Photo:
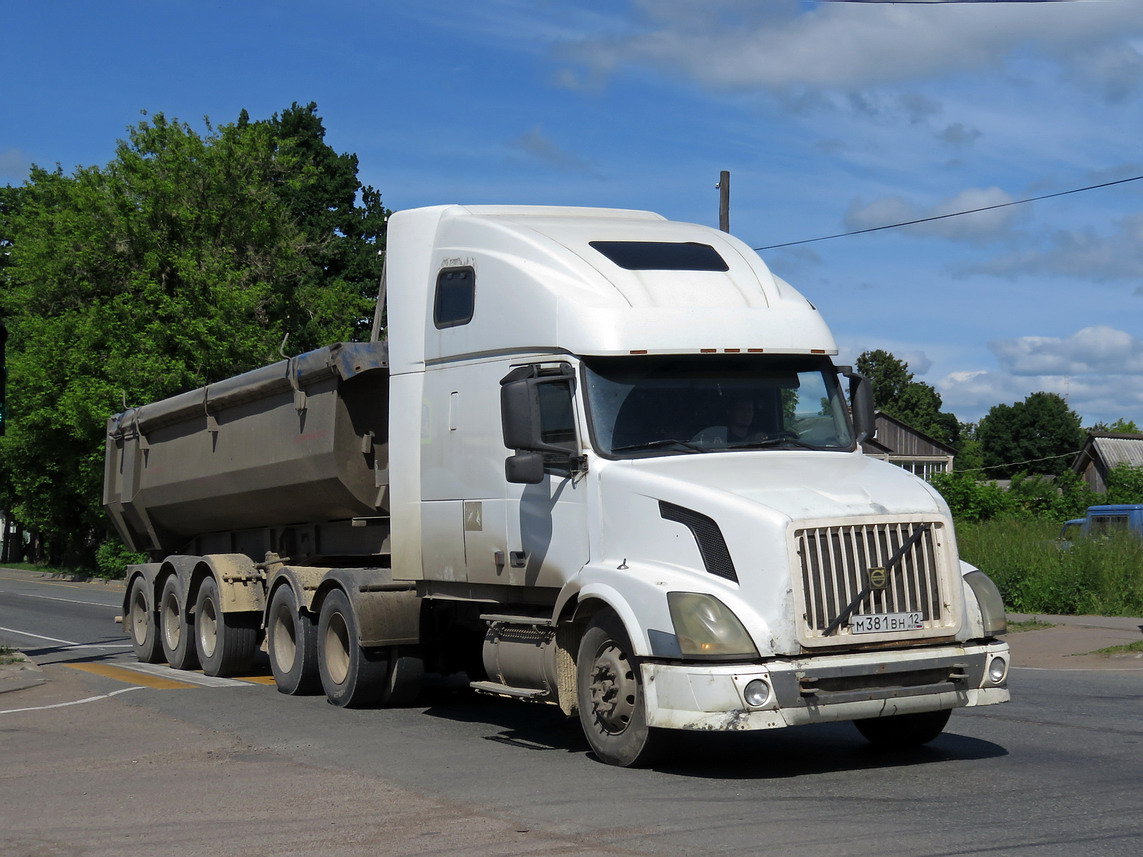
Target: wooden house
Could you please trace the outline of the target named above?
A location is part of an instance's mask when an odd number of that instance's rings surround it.
[[[876,411],[877,434],[875,439],[862,441],[862,449],[865,454],[888,461],[924,478],[938,472],[952,472],[956,450],[899,420],[881,411]]]
[[[1102,494],[1107,491],[1107,477],[1110,470],[1116,466],[1125,465],[1133,467],[1143,467],[1143,434],[1100,432],[1089,432],[1083,448],[1077,455],[1071,466],[1072,471],[1080,474],[1091,489]]]

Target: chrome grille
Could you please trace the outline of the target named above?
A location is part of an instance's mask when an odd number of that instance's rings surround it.
[[[869,570],[884,567],[922,524],[914,522],[899,522],[825,527],[797,530],[794,535],[801,568],[806,623],[810,635],[820,637],[839,614],[867,587]],[[853,615],[888,613],[921,612],[925,630],[946,625],[943,607],[947,602],[938,557],[940,523],[931,523],[888,574],[888,581],[884,589],[870,591],[854,609]],[[845,634],[844,623],[839,633]]]

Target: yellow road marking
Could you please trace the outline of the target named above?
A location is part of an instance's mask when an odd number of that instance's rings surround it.
[[[200,686],[189,683],[150,675],[141,672],[103,664],[64,664],[68,667],[125,682],[131,684],[141,685],[156,689],[192,689]]]

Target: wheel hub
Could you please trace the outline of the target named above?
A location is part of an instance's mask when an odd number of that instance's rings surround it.
[[[597,723],[608,733],[617,734],[625,730],[630,721],[635,707],[637,688],[633,668],[622,651],[612,644],[601,650],[593,663],[590,686],[593,712]]]

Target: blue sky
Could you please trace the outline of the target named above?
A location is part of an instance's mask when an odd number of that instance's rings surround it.
[[[757,248],[1143,175],[1143,0],[883,4],[792,0],[435,0],[316,3],[293,0],[229,2],[68,2],[8,0],[2,11],[0,183],[21,184],[30,165],[103,165],[143,109],[201,125],[233,121],[243,107],[259,119],[298,102],[317,101],[332,147],[359,155],[361,180],[378,188],[390,209],[442,203],[543,203],[646,208],[676,219],[717,225],[719,170],[732,171],[731,231]],[[1043,389],[1063,394],[1087,424],[1127,417],[1143,425],[1143,187],[1142,181],[928,224],[767,251],[762,256],[824,311],[847,361],[866,349],[884,348],[905,359],[963,421],[978,420],[990,407]]]

